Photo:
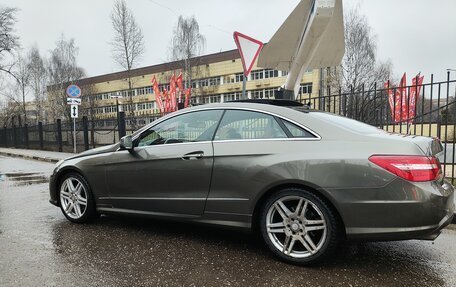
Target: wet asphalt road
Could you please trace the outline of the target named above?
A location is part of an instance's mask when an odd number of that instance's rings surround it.
[[[435,242],[416,241],[381,243],[343,244],[333,258],[321,266],[310,268],[288,265],[274,259],[256,237],[250,234],[182,223],[103,216],[93,224],[87,225],[72,224],[65,219],[59,209],[49,204],[47,179],[53,168],[52,164],[0,157],[0,286],[456,286],[456,226],[451,224]]]

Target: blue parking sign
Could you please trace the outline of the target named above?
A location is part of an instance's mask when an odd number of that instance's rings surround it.
[[[68,86],[66,90],[67,96],[73,98],[77,98],[81,97],[82,93],[81,88],[76,85],[72,84],[73,85]]]

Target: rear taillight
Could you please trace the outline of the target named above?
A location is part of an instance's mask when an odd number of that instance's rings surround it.
[[[398,176],[407,180],[417,182],[432,181],[438,179],[441,174],[440,162],[435,157],[417,156],[404,156],[382,155],[373,155],[368,159],[373,163]]]

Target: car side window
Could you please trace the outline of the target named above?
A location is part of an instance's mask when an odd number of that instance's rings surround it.
[[[248,139],[264,139],[287,138],[286,134],[273,116],[257,112],[237,110],[227,110],[222,120],[214,138],[214,140],[225,140]]]
[[[294,138],[316,138],[314,135],[302,128],[296,125],[285,120],[282,120],[283,123],[286,128]]]
[[[193,112],[177,116],[164,121],[156,125],[145,131],[140,135],[137,146],[145,146],[178,143],[192,142],[211,141],[215,131],[223,112],[222,110],[210,110],[206,111],[201,111]]]

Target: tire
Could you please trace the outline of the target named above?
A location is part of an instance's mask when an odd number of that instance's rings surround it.
[[[65,175],[61,180],[58,187],[58,192],[60,207],[62,212],[69,221],[76,223],[85,223],[90,222],[97,218],[97,215],[95,207],[95,200],[89,185],[84,177],[77,173],[73,172]]]
[[[264,204],[260,216],[260,229],[263,240],[272,253],[284,262],[300,265],[313,265],[322,261],[334,252],[337,246],[339,239],[339,228],[336,217],[334,212],[323,199],[313,193],[300,189],[285,189],[272,195]]]

